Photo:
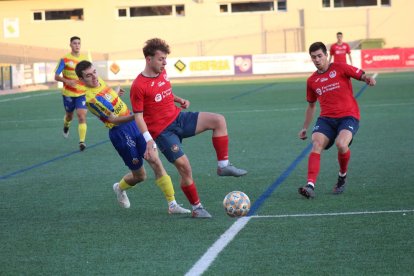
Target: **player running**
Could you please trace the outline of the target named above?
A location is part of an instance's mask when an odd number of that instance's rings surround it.
[[[73,35],[70,39],[71,52],[60,59],[55,70],[55,80],[63,83],[62,95],[63,97],[63,102],[66,113],[64,118],[63,135],[67,139],[69,135],[69,130],[73,117],[74,110],[76,109],[78,120],[79,145],[80,151],[85,150],[86,146],[85,142],[87,129],[86,119],[87,109],[85,102],[84,84],[78,81],[78,78],[75,72],[75,68],[78,63],[83,60],[88,60],[88,58],[80,53],[81,41],[79,37]]]
[[[339,174],[337,183],[333,189],[333,194],[339,194],[343,192],[345,187],[348,166],[351,154],[349,147],[359,127],[360,114],[358,105],[353,93],[351,78],[365,82],[372,87],[376,84],[375,78],[366,76],[365,72],[355,67],[342,63],[328,63],[327,47],[321,42],[314,42],[309,49],[309,53],[313,62],[317,69],[307,80],[307,96],[308,106],[305,113],[305,120],[303,126],[298,135],[300,139],[306,140],[307,136],[307,129],[312,121],[316,108],[316,101],[319,101],[321,112],[313,129],[312,138],[312,142],[313,146],[308,161],[308,167],[307,184],[298,190],[301,195],[307,198],[313,198],[315,194],[314,190],[316,182],[320,169],[320,160],[322,151],[328,149],[335,143],[338,150]]]
[[[118,94],[122,95],[124,92],[122,89],[117,92],[110,88],[106,84],[102,79],[98,77],[96,70],[89,61],[81,61],[76,67],[76,73],[79,78],[85,85],[86,99],[86,103],[89,110],[102,121],[109,130],[109,137],[114,147],[123,160],[125,164],[131,171],[122,178],[119,182],[113,185],[113,189],[117,196],[118,201],[121,207],[130,208],[130,202],[125,191],[146,179],[146,172],[143,165],[143,156],[146,149],[146,143],[144,137],[139,131],[134,121],[134,116],[129,110],[127,106],[121,99]],[[151,156],[146,159],[153,170],[156,178],[156,183],[163,193],[168,202],[168,212],[171,214],[184,213],[190,213],[190,210],[182,208],[175,200],[174,190],[170,176],[167,174],[159,158],[155,143],[151,149]]]

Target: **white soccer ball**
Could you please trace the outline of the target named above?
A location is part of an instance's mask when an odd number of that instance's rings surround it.
[[[246,216],[248,213],[250,209],[250,200],[248,196],[244,193],[239,191],[232,191],[226,195],[223,201],[223,205],[225,210],[227,214],[228,215],[232,217],[239,217]]]

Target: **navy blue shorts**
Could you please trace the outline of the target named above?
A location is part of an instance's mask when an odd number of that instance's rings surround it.
[[[134,120],[115,127],[109,130],[109,137],[113,145],[123,160],[126,166],[131,170],[136,170],[140,168],[143,164],[143,156],[145,152],[146,148],[146,142],[144,138],[140,132]]]
[[[199,112],[181,112],[177,118],[155,139],[155,141],[159,149],[167,159],[168,161],[172,163],[179,158],[184,155],[182,147],[182,139],[190,137],[195,136],[195,134]]]
[[[330,148],[334,143],[336,138],[341,130],[346,129],[352,132],[352,136],[355,136],[359,128],[359,121],[355,118],[350,116],[350,117],[335,118],[321,117],[318,118],[312,133],[319,132],[317,133],[322,133],[329,138],[329,142],[325,149],[326,150]],[[349,145],[353,144],[351,139],[351,141]]]
[[[63,96],[63,101],[64,107],[67,112],[72,112],[76,109],[87,109],[85,95],[84,95],[77,97],[73,97]]]

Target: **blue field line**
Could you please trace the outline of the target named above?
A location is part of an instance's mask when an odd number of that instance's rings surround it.
[[[254,203],[251,207],[250,212],[249,210],[248,216],[253,216],[256,212],[265,201],[273,192],[291,173],[296,167],[307,155],[310,151],[312,147],[312,143],[309,143],[307,146],[300,154],[290,165],[275,181],[272,185],[270,185],[267,189]]]
[[[6,175],[0,176],[0,180],[4,180],[31,170],[37,168],[44,166],[55,161],[57,161],[66,158],[75,154],[83,153],[78,150],[71,152],[40,163],[31,166],[26,168],[21,169],[17,171],[10,173]],[[98,146],[105,143],[109,142],[109,139],[94,144],[90,146],[88,146],[87,150]]]
[[[267,189],[254,203],[251,207],[250,212],[249,210],[248,216],[253,216],[256,212],[261,206],[265,201],[273,192],[278,186],[284,182],[284,181],[291,173],[296,167],[307,155],[310,151],[312,147],[312,143],[309,143],[307,146],[300,154],[290,165]],[[358,98],[365,91],[368,86],[369,85],[365,84],[356,95],[355,98]]]
[[[271,84],[267,84],[252,90],[247,91],[238,95],[232,97],[231,100],[232,100],[248,95],[252,93],[257,92],[262,90],[273,86],[277,84],[278,83],[269,83]]]

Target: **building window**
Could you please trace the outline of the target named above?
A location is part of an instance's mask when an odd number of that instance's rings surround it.
[[[328,8],[332,7],[337,8],[356,7],[377,6],[389,6],[391,5],[390,0],[322,0],[322,5],[324,8]]]
[[[118,9],[118,17],[139,17],[162,16],[185,16],[185,5],[166,5],[164,6],[148,6],[130,7],[126,9],[122,8]]]
[[[235,2],[224,4],[220,4],[219,7],[219,12],[222,13],[235,13],[256,12],[261,12],[274,11],[275,7],[274,8],[275,2],[276,1],[262,1],[260,2]],[[279,0],[275,3],[277,3],[277,10],[280,11],[286,11],[286,4],[287,0]]]
[[[118,9],[118,17],[127,17],[127,9],[125,8],[120,8],[122,9]]]
[[[34,12],[33,15],[33,20],[38,21],[43,19],[43,15],[42,12]]]
[[[277,3],[277,10],[280,11],[287,11],[287,4],[286,2],[288,1],[284,0],[278,0]]]
[[[130,7],[130,16],[133,17],[137,17],[156,16],[165,16],[172,15],[172,6],[147,6],[145,7]]]
[[[390,0],[381,0],[381,5],[384,6],[391,6]]]
[[[184,5],[176,5],[175,8],[175,12],[177,16],[185,16],[185,10]]]
[[[228,13],[228,4],[222,4],[218,7],[220,8],[220,13]]]
[[[273,11],[274,9],[274,2],[272,1],[268,1],[264,2],[249,2],[235,3],[231,3],[231,9],[232,13],[250,12],[269,11]]]
[[[45,11],[45,20],[83,20],[83,9],[75,9],[71,10],[61,10]]]
[[[322,3],[323,7],[330,7],[330,0],[323,0]]]

